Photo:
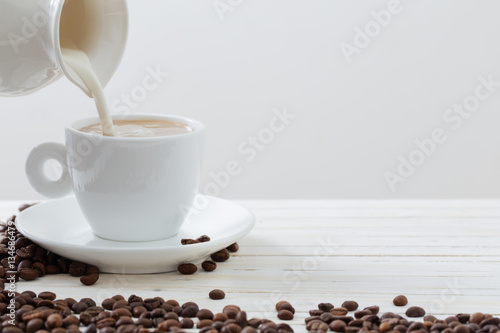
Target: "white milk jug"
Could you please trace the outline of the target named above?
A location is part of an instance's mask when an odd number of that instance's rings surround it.
[[[0,96],[17,96],[32,93],[51,83],[63,75],[83,90],[88,96],[92,97],[89,91],[78,75],[63,62],[60,41],[68,38],[74,41],[88,56],[93,69],[103,87],[107,84],[118,67],[125,49],[128,29],[128,14],[125,0],[0,0]]]

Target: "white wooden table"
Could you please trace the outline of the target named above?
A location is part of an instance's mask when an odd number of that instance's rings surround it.
[[[78,280],[67,275],[49,276],[30,282],[18,282],[18,290],[55,291],[59,297],[91,297],[98,300],[117,294],[135,294],[145,297],[159,296],[176,299],[181,302],[194,301],[203,306],[218,312],[226,304],[238,304],[252,317],[264,317],[277,320],[273,304],[282,299],[289,301],[298,309],[292,326],[299,332],[306,331],[302,321],[319,302],[330,302],[337,306],[347,299],[355,300],[363,307],[378,304],[382,312],[391,311],[402,314],[405,308],[398,308],[392,305],[393,296],[406,294],[410,305],[422,306],[431,314],[442,316],[464,312],[481,312],[500,315],[500,200],[420,201],[319,201],[244,201],[240,202],[255,213],[258,221],[254,230],[239,242],[241,250],[211,273],[202,271],[189,277],[175,273],[148,275],[117,275],[103,274],[96,285],[89,287],[82,286]],[[19,202],[0,202],[0,216],[5,217],[15,212]],[[226,299],[219,301],[210,300],[207,293],[214,288],[226,290]]]

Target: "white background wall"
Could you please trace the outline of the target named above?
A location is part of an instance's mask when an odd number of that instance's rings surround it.
[[[149,68],[158,67],[170,75],[132,111],[180,114],[199,119],[209,126],[205,169],[202,184],[210,182],[209,172],[219,172],[230,159],[239,161],[243,170],[221,191],[220,196],[231,198],[289,198],[498,197],[500,189],[500,133],[497,129],[500,123],[500,86],[460,123],[443,120],[443,116],[454,103],[475,102],[473,96],[480,76],[500,82],[500,5],[499,1],[431,0],[401,0],[399,13],[393,15],[390,23],[348,62],[340,48],[342,41],[354,46],[355,28],[373,27],[371,12],[387,9],[389,1],[280,0],[221,0],[237,5],[220,18],[211,0],[130,0],[130,37],[126,55],[115,77],[106,89],[110,101],[118,100],[141,83]],[[63,141],[63,128],[69,121],[97,114],[91,101],[65,78],[37,93],[23,98],[0,98],[0,199],[40,198],[30,187],[24,176],[24,160],[31,148],[44,141]],[[237,147],[269,125],[274,109],[284,109],[297,117],[249,163],[246,159],[249,155],[239,153]],[[430,137],[437,127],[445,138],[422,164],[403,176],[392,192],[384,176],[386,172],[397,173],[399,158],[423,157],[414,141]]]

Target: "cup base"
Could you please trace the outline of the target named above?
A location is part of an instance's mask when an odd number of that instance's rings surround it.
[[[93,231],[93,234],[97,237],[104,240],[118,242],[135,243],[148,242],[165,240],[174,237],[179,233],[177,232],[170,234],[165,235],[167,236],[162,236],[151,238],[145,238],[147,237],[140,238],[135,236],[131,238],[127,237],[121,237],[119,238],[107,235],[103,235],[98,233],[95,231]]]

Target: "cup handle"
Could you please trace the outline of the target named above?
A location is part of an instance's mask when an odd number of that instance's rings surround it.
[[[34,189],[39,193],[49,198],[58,198],[68,195],[72,190],[72,182],[68,171],[66,146],[58,143],[43,143],[32,150],[29,155],[26,162],[25,171],[29,182]],[[55,160],[61,165],[62,173],[59,179],[55,180],[50,179],[45,172],[45,163],[50,160]]]

